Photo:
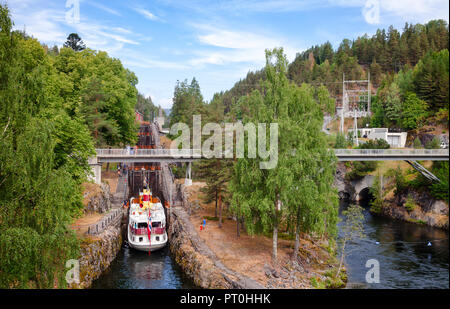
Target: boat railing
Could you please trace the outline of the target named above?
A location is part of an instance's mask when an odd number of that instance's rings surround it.
[[[136,228],[132,227],[131,229],[131,233],[135,235],[147,235],[148,233],[147,228]],[[155,228],[152,228],[152,229],[151,233],[154,234],[159,235],[164,234],[165,230],[165,228],[159,227]]]

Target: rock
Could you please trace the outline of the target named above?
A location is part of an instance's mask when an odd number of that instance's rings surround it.
[[[449,215],[449,206],[442,200],[438,200],[434,202],[433,203],[431,206],[431,212],[437,214]]]
[[[89,288],[94,280],[95,280],[109,267],[110,263],[114,260],[122,245],[122,234],[119,220],[119,225],[112,225],[94,238],[87,238],[82,241],[79,261],[80,269],[80,282],[70,284],[68,288]]]
[[[280,271],[280,274],[279,274],[282,279],[287,279],[289,278],[289,274],[288,273],[284,271]]]
[[[272,271],[272,276],[276,278],[279,278],[280,276],[278,272],[274,269]]]
[[[112,202],[112,197],[109,185],[105,183],[102,183],[98,191],[92,192],[84,192],[84,197],[89,199],[85,208],[85,212],[93,212],[104,213],[111,209]]]
[[[272,278],[272,272],[271,268],[266,264],[268,263],[265,263],[263,268],[266,276],[270,278],[271,276]]]

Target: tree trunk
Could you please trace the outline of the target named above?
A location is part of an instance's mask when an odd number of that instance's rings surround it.
[[[277,265],[277,250],[278,230],[278,200],[279,196],[277,192],[276,194],[276,198],[274,204],[273,232],[273,244],[272,261],[275,266]]]
[[[297,208],[296,225],[295,238],[294,251],[292,256],[292,260],[297,262],[298,254],[300,239],[300,205],[298,209]]]
[[[219,228],[222,228],[222,199],[220,194],[219,197]]]
[[[278,225],[276,221],[274,222],[273,233],[273,244],[272,261],[275,266],[277,263],[277,247],[278,229]]]
[[[336,279],[339,276],[341,269],[344,259],[345,253],[345,249],[346,241],[344,240],[342,251],[340,262],[336,275]]]
[[[240,229],[239,220],[240,220],[238,215],[236,219],[237,233],[237,237],[240,237]]]
[[[106,172],[110,171],[109,170],[109,164],[111,163],[107,162],[106,167]]]
[[[217,219],[217,215],[218,199],[218,192],[216,189],[215,194],[215,216]]]

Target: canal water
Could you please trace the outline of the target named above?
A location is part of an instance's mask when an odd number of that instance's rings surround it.
[[[360,205],[364,207],[364,231],[366,237],[354,241],[348,246],[349,254],[346,258],[348,281],[347,288],[378,288],[387,289],[391,288],[398,289],[412,288],[417,289],[440,288],[449,289],[449,235],[447,231],[418,224],[411,223],[373,215],[368,210],[368,201],[363,201]],[[366,283],[366,273],[374,267],[366,264],[369,259],[376,259],[379,264],[379,283]],[[340,211],[349,206],[347,202],[341,202]]]
[[[194,284],[185,276],[171,257],[168,246],[160,250],[153,252],[150,254],[130,248],[125,241],[119,253],[106,272],[105,272],[93,283],[92,288],[97,289],[182,289],[195,288]]]
[[[373,215],[368,211],[367,201],[361,205],[365,207],[364,214],[365,219],[364,226],[365,238],[356,240],[348,245],[349,254],[346,258],[346,264],[348,279],[347,288],[414,288],[418,289],[431,288],[449,288],[449,249],[448,232],[438,229],[391,219]],[[153,252],[149,257],[148,253],[135,250],[129,247],[125,241],[120,252],[107,271],[97,280],[93,283],[92,288],[154,289],[166,289],[195,288],[194,284],[183,274],[170,255],[169,247]],[[380,270],[380,283],[366,283],[366,273],[370,268],[365,266],[368,259],[375,259],[379,262]],[[341,202],[340,211],[349,206],[347,202]],[[432,246],[427,246],[429,241]]]

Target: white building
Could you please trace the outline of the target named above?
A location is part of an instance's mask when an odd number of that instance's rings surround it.
[[[404,148],[406,143],[407,137],[407,132],[398,132],[400,133],[392,132],[388,132],[388,128],[363,128],[357,130],[360,132],[360,136],[373,140],[378,139],[382,139],[386,141],[391,147],[396,148]],[[349,132],[353,132],[353,129],[349,129]]]

